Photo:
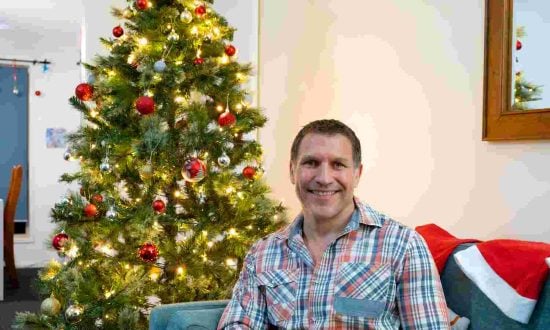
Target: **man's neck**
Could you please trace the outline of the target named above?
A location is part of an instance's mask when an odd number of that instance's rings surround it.
[[[332,218],[317,218],[304,212],[303,231],[304,238],[310,241],[331,241],[337,238],[343,231],[349,222],[355,208],[355,204],[352,204],[336,217]]]

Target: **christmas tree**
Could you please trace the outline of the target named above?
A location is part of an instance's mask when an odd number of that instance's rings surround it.
[[[80,171],[62,175],[61,181],[79,184],[81,190],[69,193],[53,207],[51,214],[57,228],[48,244],[59,252],[59,260],[50,262],[39,274],[36,286],[43,298],[41,313],[19,313],[13,324],[18,328],[76,329],[147,329],[150,310],[155,304],[228,298],[247,251],[254,241],[274,230],[284,221],[284,207],[268,197],[269,189],[261,177],[262,147],[250,136],[267,121],[259,109],[248,104],[249,93],[243,84],[251,73],[251,65],[237,63],[235,46],[230,43],[235,30],[210,7],[213,1],[177,0],[128,0],[127,8],[112,9],[122,25],[113,28],[113,36],[102,40],[110,54],[97,57],[90,63],[84,64],[90,74],[88,81],[78,85],[70,102],[86,119],[85,123],[69,137],[70,147],[65,154],[66,159],[80,162]]]
[[[530,107],[528,103],[529,102],[541,100],[542,89],[542,85],[536,85],[531,82],[529,82],[524,78],[524,74],[522,70],[517,69],[515,73],[514,92],[514,96],[513,109],[518,110],[528,110]],[[519,52],[523,47],[523,42],[520,40],[526,36],[525,28],[522,26],[518,26],[516,30],[516,51]],[[520,66],[519,65],[519,56],[516,55],[515,59],[516,67]]]

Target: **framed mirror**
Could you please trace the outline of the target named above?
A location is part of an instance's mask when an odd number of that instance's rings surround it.
[[[550,139],[550,67],[546,62],[550,51],[547,48],[547,36],[550,31],[550,4],[545,1],[510,0],[486,0],[484,91],[483,134],[482,139],[486,141],[509,140]]]

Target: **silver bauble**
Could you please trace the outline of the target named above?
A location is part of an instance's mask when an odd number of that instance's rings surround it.
[[[70,160],[72,156],[69,150],[66,150],[63,155],[64,160],[68,161]]]
[[[217,160],[219,166],[224,167],[226,167],[230,165],[230,159],[228,155],[224,152]]]
[[[158,72],[162,72],[165,71],[166,67],[166,63],[162,60],[160,60],[155,62],[153,68],[154,66],[154,71]]]
[[[103,328],[103,324],[104,324],[102,319],[101,318],[97,318],[94,323],[97,329],[98,328]]]
[[[113,220],[117,217],[117,213],[114,208],[115,207],[110,207],[108,211],[107,209],[106,216],[106,218],[110,219],[108,220]]]
[[[193,16],[189,10],[185,9],[181,14],[180,16],[180,20],[185,23],[190,23],[192,21],[193,17]]]
[[[179,36],[173,29],[168,36],[167,39],[171,41],[175,41],[179,40]]]
[[[82,320],[83,312],[84,312],[83,307],[77,304],[78,305],[71,305],[66,309],[65,314],[66,321],[72,324],[76,324]]]
[[[105,172],[106,172],[110,171],[111,167],[109,163],[109,160],[106,156],[106,159],[105,157],[99,167],[100,171]]]

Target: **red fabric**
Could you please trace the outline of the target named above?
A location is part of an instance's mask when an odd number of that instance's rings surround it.
[[[459,245],[464,243],[481,242],[476,239],[459,239],[435,224],[428,224],[414,228],[425,240],[434,259],[439,273],[441,274],[448,258],[454,249]]]
[[[548,266],[545,261],[545,258],[550,257],[550,244],[538,242],[534,242],[515,240],[501,239],[488,241],[477,245],[480,252],[486,261],[496,273],[522,296],[532,299],[537,300],[548,275]]]

